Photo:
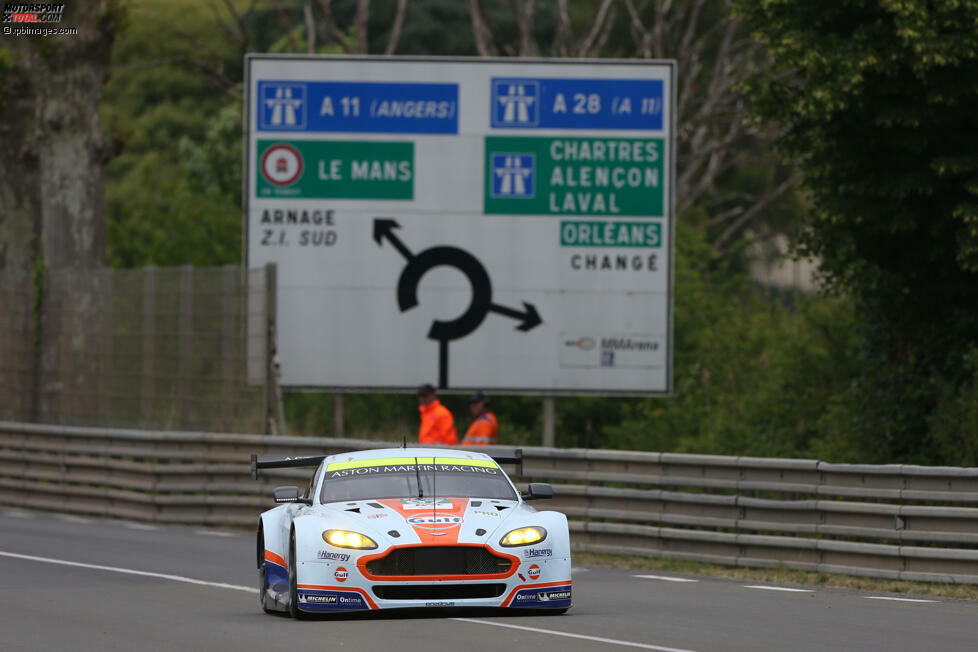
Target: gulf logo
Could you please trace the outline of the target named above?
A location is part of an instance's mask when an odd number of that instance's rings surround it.
[[[529,567],[527,574],[531,580],[535,580],[539,578],[541,571],[539,565],[534,564]]]
[[[463,518],[456,516],[416,516],[407,518],[407,522],[414,527],[429,530],[436,530],[449,529],[457,527],[463,522]]]
[[[334,578],[339,582],[345,582],[348,577],[348,571],[343,567],[338,567],[334,572]]]

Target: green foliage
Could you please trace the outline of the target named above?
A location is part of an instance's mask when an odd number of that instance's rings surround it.
[[[844,302],[792,296],[779,297],[753,284],[748,276],[725,270],[705,271],[712,252],[700,232],[682,224],[677,232],[675,332],[676,389],[673,398],[643,400],[621,426],[611,428],[603,445],[614,448],[766,456],[809,456],[814,449],[820,433],[819,422],[826,402],[846,377],[851,314]]]
[[[148,265],[218,265],[240,262],[241,244],[240,181],[241,156],[240,117],[240,88],[227,87],[224,79],[200,65],[199,59],[210,58],[215,70],[235,71],[241,68],[240,57],[230,42],[212,38],[221,29],[211,14],[193,10],[198,4],[192,0],[180,0],[172,2],[152,2],[135,6],[127,29],[119,36],[113,53],[114,73],[105,90],[101,113],[107,136],[118,155],[107,165],[108,257],[111,265],[121,267]]]
[[[929,461],[937,455],[927,441],[928,422],[949,387],[959,387],[967,377],[965,354],[978,339],[978,150],[973,146],[978,105],[978,1],[933,2],[922,0],[852,0],[840,3],[776,0],[760,3],[743,0],[736,5],[764,43],[777,68],[775,75],[752,79],[747,86],[758,122],[781,130],[780,151],[800,165],[815,206],[801,242],[801,252],[818,257],[831,288],[854,297],[860,340],[856,353],[861,362],[849,387],[833,401],[825,422],[838,449],[887,461]]]
[[[814,456],[835,461],[881,462],[908,461],[978,464],[974,434],[978,421],[978,162],[974,116],[978,114],[978,0],[849,0],[832,4],[814,0],[739,0],[739,11],[765,44],[775,64],[775,74],[750,80],[744,88],[753,102],[756,123],[781,131],[780,153],[800,165],[811,194],[793,193],[765,209],[761,229],[802,234],[801,253],[817,256],[836,296],[824,298],[780,294],[758,287],[748,275],[748,241],[736,236],[717,251],[726,224],[709,221],[734,196],[755,194],[791,173],[759,151],[743,155],[698,204],[684,206],[676,235],[674,397],[639,400],[578,397],[557,398],[557,445],[756,455]],[[115,156],[107,168],[109,256],[113,266],[239,263],[241,246],[241,82],[243,49],[264,52],[306,51],[302,3],[238,3],[245,39],[237,41],[238,24],[217,19],[222,12],[200,11],[197,0],[150,0],[131,6],[127,27],[116,40],[113,76],[105,91],[101,115]],[[451,0],[411,0],[397,54],[476,55],[467,4]],[[414,395],[351,394],[344,401],[348,434],[414,441],[418,420]],[[541,425],[540,397],[492,396],[504,444],[537,444]],[[288,394],[285,407],[291,433],[332,434],[332,399],[328,394]],[[369,23],[369,52],[385,51],[397,0],[373,0]],[[517,41],[511,2],[485,0],[502,51]],[[537,3],[535,27],[543,55],[549,54],[556,28],[555,5]],[[603,52],[608,56],[633,56],[630,21],[622,12]],[[588,33],[595,3],[572,0],[568,7],[576,36]],[[352,43],[355,0],[335,0],[334,15]],[[465,396],[445,395],[461,434],[470,422]],[[319,24],[316,52],[341,52],[312,3]],[[720,16],[725,4],[708,2],[702,11]],[[0,85],[6,68],[0,50]]]
[[[222,108],[207,122],[204,136],[198,140],[185,136],[177,140],[176,162],[170,161],[163,152],[151,151],[130,158],[134,164],[108,191],[108,202],[114,218],[108,224],[110,264],[121,268],[153,264],[163,266],[190,264],[203,266],[239,263],[241,254],[241,210],[240,199],[242,151],[240,138],[241,109],[236,103]],[[123,163],[130,157],[119,157]]]
[[[929,417],[930,441],[933,447],[934,462],[964,466],[978,467],[978,437],[975,432],[978,425],[978,347],[974,347],[965,355],[964,364],[970,373],[970,378],[959,387],[945,381],[939,388],[939,399],[937,407]]]

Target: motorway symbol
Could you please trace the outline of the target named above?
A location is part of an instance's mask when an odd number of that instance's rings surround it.
[[[534,178],[535,170],[535,154],[520,154],[500,153],[492,155],[491,161],[493,178],[491,196],[495,197],[518,198],[533,198],[535,186]]]
[[[306,118],[305,102],[306,96],[306,85],[301,83],[263,82],[260,85],[261,112],[260,117],[260,128],[265,129],[290,130],[300,130],[305,128]]]
[[[401,226],[391,218],[376,218],[374,222],[373,239],[380,246],[385,238],[407,261],[401,273],[397,288],[398,307],[403,313],[418,305],[417,291],[422,277],[430,270],[439,266],[454,267],[463,273],[469,281],[472,289],[472,298],[468,307],[460,316],[448,321],[434,320],[427,337],[439,342],[439,388],[448,387],[448,343],[471,334],[481,325],[490,311],[520,321],[515,330],[526,332],[543,323],[534,305],[524,301],[522,311],[492,302],[492,283],[485,268],[477,258],[465,250],[450,246],[434,246],[414,255],[393,231]]]
[[[522,127],[538,126],[539,120],[539,81],[516,79],[494,79],[492,86],[493,103],[492,126],[497,127],[517,126]]]

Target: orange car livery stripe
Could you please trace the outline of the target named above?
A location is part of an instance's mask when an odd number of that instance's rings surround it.
[[[287,568],[287,564],[284,558],[273,552],[265,549],[264,554],[265,561],[274,563],[283,567],[283,568]]]
[[[436,507],[431,499],[380,499],[379,502],[394,510],[406,519],[419,538],[422,544],[431,545],[457,545],[461,527],[462,519],[469,502],[469,498],[445,497],[438,497]]]

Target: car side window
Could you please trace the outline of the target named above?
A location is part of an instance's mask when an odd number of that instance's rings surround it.
[[[315,489],[318,484],[319,479],[325,467],[325,461],[319,465],[319,466],[314,474],[306,491],[304,497],[307,499],[312,499]]]

